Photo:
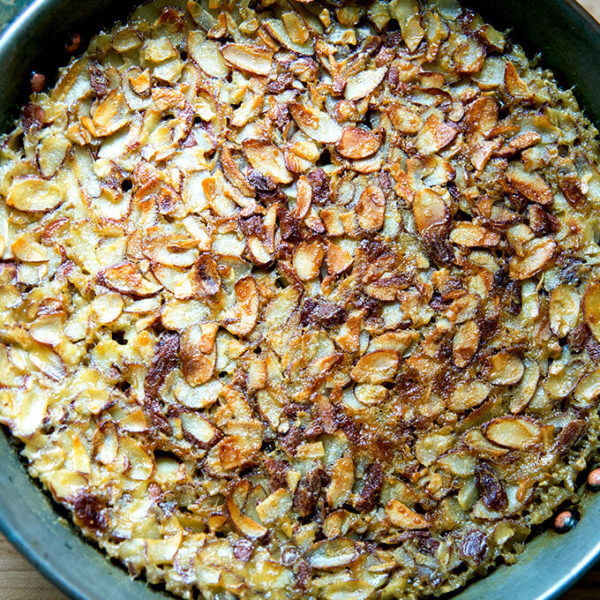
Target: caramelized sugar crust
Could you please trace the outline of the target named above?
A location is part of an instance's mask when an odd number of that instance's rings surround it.
[[[172,1],[147,5],[111,32],[99,34],[85,53],[63,70],[55,88],[32,96],[16,129],[2,141],[0,166],[0,419],[22,443],[30,472],[70,511],[77,527],[130,570],[182,597],[231,598],[419,598],[451,591],[501,561],[513,561],[531,530],[564,502],[576,500],[575,481],[597,444],[600,379],[599,177],[595,133],[573,98],[500,33],[450,0],[419,5],[413,0],[351,4]]]

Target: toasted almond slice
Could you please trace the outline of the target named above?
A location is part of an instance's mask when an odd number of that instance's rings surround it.
[[[392,498],[386,505],[385,512],[392,524],[396,527],[409,530],[426,529],[431,525],[429,523],[425,518],[414,511],[398,500]]]
[[[450,240],[456,244],[468,247],[492,247],[497,246],[500,241],[500,235],[479,224],[468,222],[457,222],[450,234]]]
[[[142,250],[145,255],[153,261],[166,266],[179,267],[187,267],[191,266],[196,262],[198,255],[195,240],[186,236],[168,236],[156,235],[156,236],[144,239],[142,243]]]
[[[348,100],[357,100],[365,97],[372,93],[380,84],[383,80],[387,72],[387,67],[378,67],[380,68],[364,70],[348,78],[344,92],[344,97]]]
[[[201,32],[197,31],[190,31],[188,35],[188,51],[189,55],[204,72],[213,77],[220,79],[228,75],[230,70],[225,61],[217,43],[212,40],[207,40]]]
[[[488,396],[490,392],[490,386],[478,381],[474,381],[469,383],[462,383],[457,385],[448,402],[448,408],[457,412],[462,412],[480,405]]]
[[[283,151],[273,143],[266,141],[249,139],[243,141],[243,149],[245,155],[252,167],[264,175],[270,177],[277,183],[287,184],[291,182],[293,178],[292,174],[288,171]]]
[[[580,312],[580,301],[579,294],[575,288],[567,284],[560,284],[552,292],[550,296],[549,308],[550,324],[551,330],[560,338],[565,337],[576,326]]]
[[[128,262],[105,269],[98,274],[98,282],[117,292],[137,297],[146,297],[151,296],[157,293],[162,289],[162,285],[144,278],[137,264],[135,263]]]
[[[26,262],[41,263],[49,260],[48,250],[47,247],[34,240],[30,234],[23,234],[15,239],[11,246],[11,249],[15,257],[19,260]]]
[[[600,282],[592,282],[587,288],[585,292],[583,301],[585,320],[592,333],[597,340],[600,341]]]
[[[215,442],[218,437],[218,432],[216,428],[205,419],[196,413],[185,413],[181,415],[182,428],[186,437],[195,445],[201,448],[210,447]]]
[[[463,368],[469,364],[475,354],[479,345],[480,334],[479,327],[475,320],[469,320],[462,324],[459,328],[453,340],[452,354],[454,363],[458,368]]]
[[[146,540],[146,556],[149,563],[156,565],[165,565],[173,563],[176,555],[182,543],[183,535],[183,531],[181,530],[170,536],[160,539],[153,538]]]
[[[339,154],[348,159],[354,160],[366,158],[376,153],[381,144],[381,138],[373,133],[372,131],[357,127],[346,127],[343,131],[341,138],[336,147]]]
[[[229,181],[246,196],[251,197],[255,196],[255,189],[248,181],[241,171],[233,157],[231,149],[225,145],[221,151],[221,164],[224,174]]]
[[[399,362],[398,353],[392,350],[379,350],[366,354],[360,358],[354,367],[351,372],[351,376],[354,381],[361,383],[380,384],[392,380],[397,371]]]
[[[123,296],[115,292],[108,293],[99,295],[94,298],[91,304],[92,310],[92,314],[97,323],[104,325],[114,322],[122,313],[124,306]]]
[[[475,145],[471,154],[470,157],[471,162],[477,171],[482,171],[490,159],[497,145],[496,141],[487,141],[483,140]]]
[[[521,417],[500,417],[489,422],[485,429],[485,434],[488,439],[501,446],[514,449],[524,450],[540,441],[541,429],[536,423]]]
[[[530,278],[542,271],[550,262],[553,258],[557,249],[556,241],[549,239],[539,241],[534,239],[535,244],[529,248],[526,255],[522,257],[514,256],[511,260],[509,266],[509,274],[512,279],[523,280]]]
[[[375,185],[370,185],[365,188],[360,197],[356,207],[356,212],[358,219],[359,226],[366,231],[376,231],[382,227],[384,223],[386,206],[385,197],[381,188]]]
[[[127,28],[119,31],[112,37],[112,45],[113,49],[120,53],[126,53],[139,48],[142,44],[142,39],[139,33],[134,29]]]
[[[267,524],[271,524],[278,521],[288,514],[292,507],[292,497],[288,490],[284,488],[279,488],[272,493],[256,505],[256,512],[262,522]]]
[[[360,403],[368,406],[381,404],[387,396],[387,390],[384,386],[365,383],[356,385],[354,389],[354,394],[356,398]]]
[[[466,132],[468,133],[478,132],[484,135],[488,135],[498,122],[498,103],[493,96],[482,96],[469,104],[463,120]]]
[[[180,338],[180,349],[179,354],[182,372],[187,383],[193,386],[197,386],[210,380],[213,374],[216,362],[216,352],[215,341],[218,328],[218,324],[214,323],[204,323],[195,325],[187,329]]]
[[[128,124],[129,121],[127,117],[129,108],[124,96],[120,91],[115,89],[108,94],[96,107],[92,115],[92,122],[94,126],[93,136],[102,137],[109,136]]]
[[[6,202],[7,206],[12,207],[24,212],[46,212],[52,210],[61,204],[64,200],[64,192],[58,185],[46,180],[33,178],[15,179],[8,191]]]
[[[416,139],[416,147],[419,152],[424,155],[434,154],[447,146],[454,140],[458,132],[455,128],[447,124],[435,115],[430,115],[425,122]]]
[[[421,116],[415,111],[400,104],[392,104],[388,110],[388,115],[395,129],[403,133],[413,134],[418,132],[421,128],[422,124]]]
[[[432,190],[428,189],[417,191],[414,198],[412,209],[418,231],[423,235],[433,228],[444,226],[449,221],[450,217],[448,209],[442,197]]]
[[[282,22],[289,37],[295,44],[304,44],[309,40],[310,32],[304,19],[296,12],[286,12],[281,15]]]
[[[335,143],[339,141],[342,135],[342,127],[331,117],[326,113],[315,108],[294,102],[288,105],[291,114],[299,128],[308,136],[316,141],[324,143]]]
[[[505,351],[500,351],[488,359],[488,365],[487,378],[493,385],[513,385],[519,382],[523,376],[524,372],[524,368],[523,361],[517,356]]]
[[[234,322],[227,322],[223,325],[231,334],[242,337],[249,334],[255,327],[258,316],[260,303],[257,285],[254,277],[246,277],[237,281],[234,287],[236,300],[233,314]]]
[[[506,455],[509,451],[507,448],[501,447],[491,442],[477,429],[469,431],[465,434],[464,439],[466,445],[477,453],[481,455],[493,457],[498,457]]]
[[[234,484],[226,497],[226,504],[231,520],[235,526],[244,536],[256,539],[265,535],[268,530],[264,527],[243,513],[240,508],[244,503],[251,489],[251,483],[247,480],[241,480]]]
[[[323,246],[319,240],[315,240],[311,242],[302,241],[297,247],[294,253],[293,260],[293,265],[299,278],[303,281],[308,281],[315,278],[319,275],[320,269],[324,256]]]
[[[270,48],[253,45],[235,44],[226,44],[221,51],[223,56],[227,62],[235,67],[251,73],[264,76],[269,74],[272,64],[273,52]]]
[[[527,198],[532,201],[544,205],[552,204],[554,200],[554,196],[552,190],[549,185],[539,174],[527,172],[521,165],[511,164],[506,172],[506,176],[509,183],[517,190]]]
[[[327,248],[327,267],[329,275],[337,275],[343,272],[353,264],[354,258],[347,252],[337,245],[330,242]]]
[[[595,405],[597,399],[600,394],[600,368],[599,368],[582,378],[580,382],[577,385],[573,393],[575,401],[574,403],[576,407],[586,409]]]
[[[350,496],[355,479],[354,474],[354,463],[352,457],[346,456],[337,460],[332,469],[331,480],[326,493],[326,498],[329,505],[333,508],[337,508],[347,501]]]
[[[41,142],[38,151],[38,161],[42,174],[47,178],[52,177],[63,163],[70,145],[69,140],[60,136],[48,135]]]
[[[511,62],[507,62],[505,68],[504,77],[504,81],[507,91],[513,96],[521,100],[531,99],[533,93],[528,89],[527,85],[519,75],[514,64]]]
[[[296,205],[294,208],[293,213],[294,217],[300,220],[306,217],[310,209],[312,202],[312,195],[313,197],[312,187],[306,176],[302,176],[297,179],[296,186],[297,193],[296,198]]]
[[[358,552],[354,543],[350,539],[342,538],[337,538],[330,540],[324,540],[313,545],[308,554],[308,562],[313,568],[320,569],[338,569],[355,561],[358,557]]]
[[[294,41],[288,31],[288,28],[278,19],[269,19],[264,22],[264,27],[268,33],[273,38],[288,50],[305,55],[311,55],[313,52],[313,43],[309,36],[305,42],[301,43]],[[305,34],[300,33],[301,29],[298,29],[297,32],[300,36]],[[288,24],[291,22],[288,18]]]
[[[63,324],[64,319],[62,314],[52,314],[39,317],[29,325],[29,332],[33,339],[42,344],[51,346],[55,346],[65,340],[65,336]]]

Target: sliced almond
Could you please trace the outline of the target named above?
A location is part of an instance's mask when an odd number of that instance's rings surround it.
[[[375,231],[381,228],[384,224],[386,204],[384,194],[381,188],[375,185],[370,185],[365,188],[360,197],[356,207],[356,212],[358,219],[359,226],[366,231]]]
[[[488,363],[487,378],[489,382],[495,385],[513,385],[519,382],[523,376],[524,372],[524,368],[523,361],[517,356],[505,351],[500,351],[488,359]]]
[[[313,53],[313,43],[310,37],[304,42],[298,42],[292,38],[292,34],[298,39],[304,36],[303,30],[304,26],[301,21],[298,29],[291,27],[291,20],[288,16],[287,24],[277,19],[269,19],[264,22],[264,26],[270,36],[276,40],[280,44],[288,50],[300,54],[309,55]]]
[[[473,319],[462,324],[459,328],[453,339],[452,354],[454,363],[458,368],[463,368],[471,362],[479,346],[480,332],[479,327]]]
[[[354,474],[354,464],[352,458],[348,457],[343,457],[337,460],[332,469],[331,480],[326,493],[327,503],[333,508],[337,508],[345,503],[349,499],[355,479]]]
[[[585,292],[583,301],[585,320],[592,333],[597,340],[600,341],[600,282],[592,282],[587,288]]]
[[[292,497],[288,490],[280,487],[256,505],[256,512],[262,522],[266,524],[270,524],[275,523],[287,515],[292,507]]]
[[[487,456],[497,458],[506,455],[509,451],[508,449],[493,443],[484,436],[480,430],[476,429],[468,432],[464,437],[465,444],[472,450],[481,456]]]
[[[433,229],[443,226],[449,221],[450,217],[448,209],[442,197],[432,190],[428,189],[424,189],[416,193],[412,208],[416,226],[418,230],[422,235]]]
[[[280,148],[270,142],[258,140],[246,140],[242,143],[245,155],[252,167],[264,175],[270,177],[277,183],[286,184],[292,182],[292,175],[287,168],[284,153]]]
[[[530,278],[536,275],[549,265],[555,254],[557,249],[557,245],[555,241],[550,239],[546,239],[539,241],[534,239],[534,244],[528,247],[527,252],[524,257],[514,256],[511,260],[509,266],[509,274],[512,279],[522,280]]]
[[[316,569],[338,569],[355,561],[358,557],[358,552],[354,543],[350,539],[342,538],[337,538],[330,540],[325,540],[314,544],[310,550],[307,558],[309,565]]]
[[[598,397],[600,396],[600,369],[596,369],[596,370],[582,378],[576,387],[573,394],[575,400],[574,404],[579,408],[586,409],[595,405]]]
[[[206,39],[204,35],[198,31],[190,31],[188,35],[188,52],[190,56],[206,74],[219,79],[224,78],[229,73],[229,69],[225,61],[217,43],[212,40]]]
[[[382,82],[387,72],[387,67],[380,67],[380,68],[364,70],[348,78],[344,92],[344,97],[348,100],[357,100],[365,97],[371,94]]]
[[[185,436],[195,445],[201,448],[210,447],[218,437],[218,431],[212,424],[198,414],[194,413],[183,413],[181,417],[182,428]]]
[[[216,350],[215,341],[218,328],[218,324],[214,323],[205,323],[194,325],[187,329],[180,338],[180,349],[179,354],[182,372],[188,384],[196,386],[209,381],[213,375],[216,362]]]
[[[344,157],[353,160],[363,159],[375,154],[381,145],[381,141],[380,137],[369,130],[357,127],[345,127],[340,140],[336,146],[337,151]]]
[[[457,222],[450,234],[450,239],[453,243],[467,247],[496,247],[500,241],[500,235],[492,231],[481,225],[475,223],[465,222]]]
[[[335,143],[340,140],[343,131],[341,126],[331,117],[326,113],[315,108],[294,102],[288,105],[291,114],[298,127],[308,136],[316,141],[324,143]]]
[[[146,297],[151,296],[157,293],[162,289],[161,285],[145,278],[136,263],[127,262],[105,269],[98,274],[98,281],[103,285],[117,292],[137,297]]]
[[[122,312],[124,307],[124,301],[122,296],[117,293],[107,293],[96,296],[93,300],[91,305],[92,309],[92,314],[98,324],[105,325],[111,323],[118,319]]]
[[[301,242],[297,247],[294,253],[293,260],[293,266],[299,278],[303,281],[308,281],[315,278],[319,275],[320,269],[324,256],[324,252],[322,244],[318,239],[311,242]]]
[[[250,481],[242,480],[234,484],[226,497],[226,504],[228,512],[232,522],[242,535],[252,538],[261,538],[269,531],[262,525],[258,523],[243,513],[240,507],[243,505],[251,489]]]
[[[506,172],[507,181],[518,191],[531,201],[544,205],[552,204],[554,200],[554,195],[548,183],[539,174],[527,172],[521,165],[511,164]]]
[[[393,104],[388,110],[388,114],[395,129],[403,133],[413,134],[418,132],[421,128],[422,124],[422,120],[420,115],[412,109],[399,104]]]
[[[236,301],[232,316],[231,321],[224,323],[224,327],[232,334],[238,336],[244,336],[249,334],[255,327],[258,317],[260,303],[257,285],[254,277],[246,277],[237,281],[235,285],[235,293]]]
[[[222,54],[226,61],[235,67],[251,73],[264,76],[269,74],[272,65],[273,51],[268,48],[255,45],[235,44],[227,44],[221,49]]]
[[[97,137],[106,137],[116,132],[128,124],[128,118],[129,108],[123,94],[117,90],[113,90],[98,104],[92,114],[92,121],[94,128],[91,133]]]
[[[347,270],[352,265],[354,260],[353,257],[339,246],[330,242],[327,247],[327,267],[329,275],[337,275]]]
[[[560,284],[552,292],[550,296],[549,306],[550,326],[552,331],[560,338],[564,337],[576,327],[580,312],[580,299],[579,294],[575,288],[567,284]]]
[[[16,179],[9,188],[6,200],[7,206],[12,207],[24,212],[46,212],[54,209],[61,204],[65,200],[64,191],[57,185],[47,180],[32,178]]]
[[[391,499],[386,505],[385,512],[393,526],[403,529],[411,530],[426,529],[431,525],[429,523],[425,518],[406,506],[405,504],[395,499]]]
[[[293,42],[297,44],[304,44],[309,40],[310,32],[306,24],[306,21],[296,12],[286,12],[281,15],[281,18],[286,31]]]
[[[435,154],[450,144],[454,139],[458,133],[456,129],[443,121],[435,115],[430,115],[425,122],[416,139],[416,147],[420,154],[425,155]]]
[[[514,449],[524,450],[540,441],[541,430],[539,426],[530,420],[518,417],[502,417],[492,421],[485,427],[485,434],[488,439],[501,446]]]
[[[469,383],[462,383],[457,385],[448,402],[448,408],[457,412],[463,412],[480,405],[488,396],[491,390],[489,385],[478,381],[474,381]]]
[[[30,335],[39,343],[51,346],[55,346],[65,340],[65,336],[63,324],[64,319],[62,314],[51,314],[39,317],[29,325]]]
[[[351,376],[353,380],[359,383],[381,384],[387,381],[391,381],[396,373],[399,364],[398,353],[392,350],[379,350],[367,354],[361,357],[351,371]]]
[[[39,263],[46,262],[49,258],[47,247],[37,242],[28,234],[23,234],[16,238],[11,247],[12,251],[16,259],[26,262]]]

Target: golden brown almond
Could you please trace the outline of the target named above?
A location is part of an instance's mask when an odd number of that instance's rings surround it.
[[[358,223],[361,228],[367,231],[375,231],[381,228],[384,224],[386,204],[384,194],[381,188],[375,185],[369,185],[362,192],[356,207],[356,212],[358,219]]]
[[[221,50],[223,57],[228,63],[237,68],[259,75],[268,75],[271,69],[273,52],[267,48],[253,45],[239,44],[226,44]]]
[[[339,142],[337,143],[336,148],[340,155],[351,160],[357,160],[366,158],[373,155],[379,148],[381,144],[381,140],[380,136],[371,131],[357,127],[346,127],[343,131]]]
[[[443,121],[438,117],[434,115],[430,115],[417,135],[416,143],[416,147],[419,152],[424,155],[430,155],[438,152],[450,144],[455,138],[458,133],[456,129]]]

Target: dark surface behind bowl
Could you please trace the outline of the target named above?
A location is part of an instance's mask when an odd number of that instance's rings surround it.
[[[74,528],[60,522],[50,500],[29,478],[6,433],[3,429],[0,436],[0,528],[11,542],[49,579],[75,600],[148,600],[165,598],[164,593],[152,589],[141,581],[130,580],[122,568],[110,562],[94,547],[81,539]],[[489,22],[500,28],[513,28],[513,38],[523,44],[531,55],[542,51],[545,65],[553,69],[564,86],[576,86],[576,94],[589,117],[600,126],[600,26],[571,0],[488,0],[466,3],[480,11]],[[26,102],[29,91],[29,78],[32,68],[50,74],[70,59],[63,49],[67,33],[81,33],[86,44],[90,35],[127,14],[133,4],[125,0],[37,0],[0,36],[0,130],[7,131],[18,114],[18,107]],[[549,600],[567,589],[600,555],[600,497],[584,499],[582,521],[572,532],[562,537],[549,531],[532,539],[516,566],[500,568],[487,578],[477,582],[456,596],[454,600]]]

